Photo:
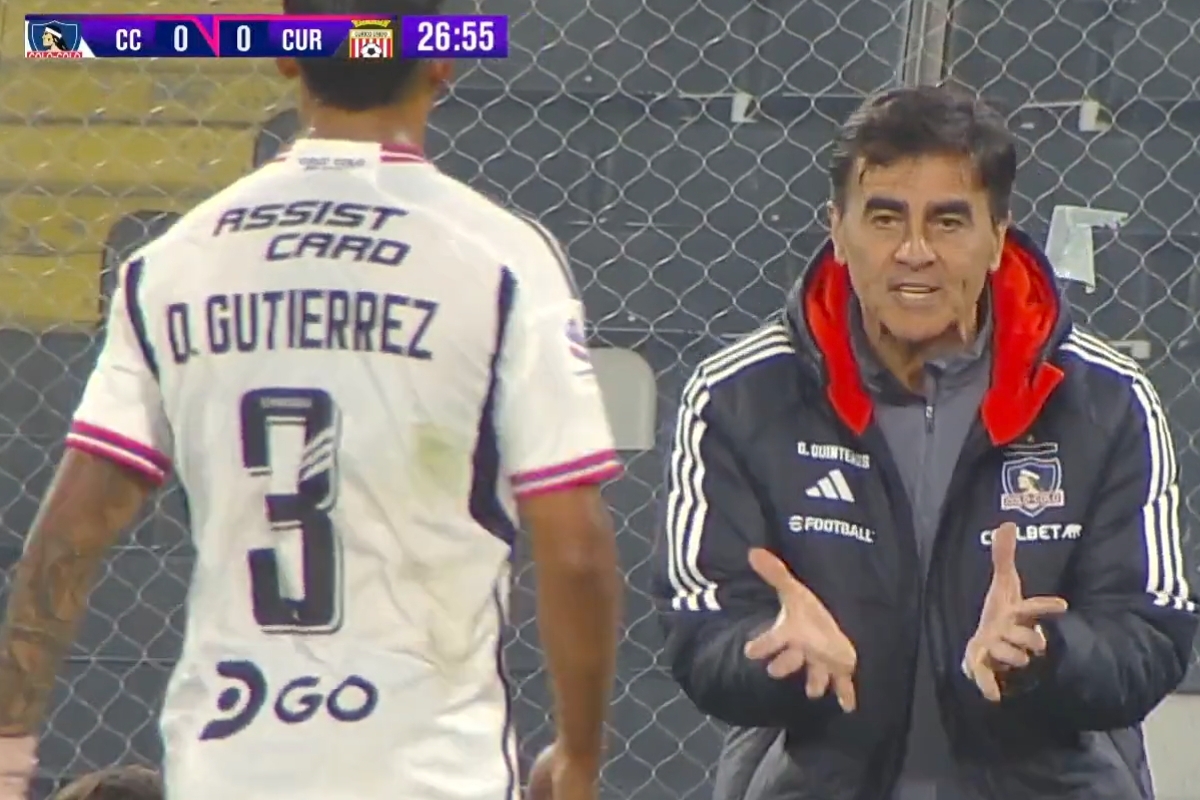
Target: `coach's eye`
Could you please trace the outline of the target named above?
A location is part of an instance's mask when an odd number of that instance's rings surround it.
[[[966,225],[965,220],[959,217],[941,217],[936,220],[936,224],[937,228],[943,231],[953,231],[961,229]]]

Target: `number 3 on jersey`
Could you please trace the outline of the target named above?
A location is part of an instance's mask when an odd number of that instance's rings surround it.
[[[329,393],[319,389],[265,388],[247,392],[241,399],[242,461],[251,475],[266,480],[265,513],[273,535],[280,539],[280,547],[253,549],[248,552],[253,611],[256,622],[268,633],[322,634],[337,631],[342,621],[341,551],[329,514],[337,495],[336,456],[340,431],[337,409]],[[280,552],[288,538],[299,542],[300,580],[289,580]]]

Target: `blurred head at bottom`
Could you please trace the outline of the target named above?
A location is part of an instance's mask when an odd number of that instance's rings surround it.
[[[88,774],[76,780],[61,790],[54,796],[53,800],[164,800],[164,790],[161,778],[157,772],[141,766],[118,766]]]

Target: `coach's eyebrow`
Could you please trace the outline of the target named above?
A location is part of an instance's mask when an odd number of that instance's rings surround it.
[[[867,199],[864,204],[864,213],[883,212],[890,212],[902,215],[906,214],[908,210],[908,206],[906,202],[893,198],[873,196]]]
[[[969,219],[973,216],[972,207],[966,200],[951,200],[935,203],[929,209],[926,215],[930,218],[935,218],[949,216],[959,216]]]

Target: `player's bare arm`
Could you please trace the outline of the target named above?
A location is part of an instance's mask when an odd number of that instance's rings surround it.
[[[539,628],[551,678],[557,716],[559,758],[594,776],[598,774],[603,747],[603,732],[611,697],[618,640],[622,579],[619,572],[613,522],[597,486],[578,487],[527,497],[520,502],[520,516],[531,532],[536,573]]]
[[[0,642],[0,736],[21,737],[37,733],[61,662],[72,642],[102,559],[154,488],[148,480],[112,462],[78,450],[68,448],[30,532],[25,552],[16,568]]]

